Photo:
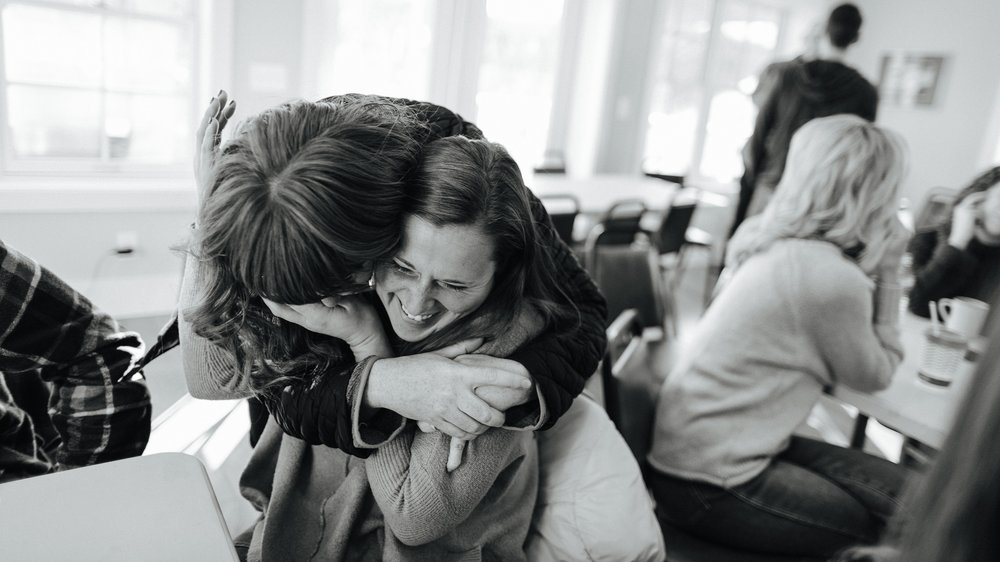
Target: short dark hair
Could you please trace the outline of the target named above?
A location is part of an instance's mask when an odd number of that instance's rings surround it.
[[[831,42],[835,47],[843,49],[856,42],[859,37],[859,32],[862,22],[862,17],[859,9],[854,4],[846,3],[838,6],[832,10],[827,21],[826,32]]]

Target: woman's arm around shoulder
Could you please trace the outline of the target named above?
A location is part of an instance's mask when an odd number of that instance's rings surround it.
[[[570,250],[557,234],[541,201],[532,194],[532,209],[542,242],[552,259],[556,283],[565,291],[567,299],[575,305],[580,319],[549,330],[508,357],[524,366],[533,378],[541,395],[545,397],[548,417],[541,429],[548,429],[569,408],[573,400],[582,390],[588,377],[595,371],[606,347],[607,303],[596,285]],[[530,403],[508,411],[508,419],[518,419],[527,413],[519,411],[534,404]]]

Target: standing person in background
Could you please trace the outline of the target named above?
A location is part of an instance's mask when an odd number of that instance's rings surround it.
[[[793,60],[769,65],[762,74],[753,99],[760,108],[753,132],[743,150],[745,171],[740,181],[740,194],[731,236],[746,218],[761,213],[782,177],[791,137],[799,127],[814,118],[844,113],[857,115],[871,121],[875,120],[878,101],[877,90],[859,72],[841,62],[848,47],[858,40],[862,17],[857,7],[848,3],[834,7],[822,29],[818,27],[806,54]]]
[[[913,259],[914,284],[909,295],[909,310],[915,314],[925,317],[929,316],[929,303],[944,298],[963,296],[989,302],[1000,283],[1000,165],[984,172],[958,194],[950,218],[942,225],[933,225],[927,230],[916,233],[909,246]]]
[[[145,348],[139,334],[122,331],[112,318],[96,309],[91,302],[42,266],[0,241],[0,424],[0,482],[140,455],[149,439],[151,410],[147,388],[140,375],[132,375]],[[49,400],[47,383],[52,383],[54,396]]]

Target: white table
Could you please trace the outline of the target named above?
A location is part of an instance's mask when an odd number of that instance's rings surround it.
[[[205,469],[196,458],[180,453],[164,453],[117,461],[0,484],[0,559],[13,561],[28,560],[131,561],[172,561],[185,560],[234,562],[238,558]]]
[[[649,210],[662,213],[668,210],[679,186],[666,181],[639,175],[599,175],[584,177],[569,176],[560,174],[536,174],[525,178],[526,185],[539,197],[555,195],[572,195],[578,199],[581,213],[598,215],[605,212],[616,202],[627,199],[637,199],[642,201]]]
[[[860,446],[864,440],[864,427],[869,417],[909,437],[936,448],[940,448],[946,437],[975,367],[972,363],[963,361],[951,385],[947,387],[936,387],[922,381],[917,374],[929,321],[907,313],[901,319],[901,338],[905,353],[904,359],[898,367],[890,386],[883,391],[872,393],[859,392],[841,385],[832,389],[832,395],[838,399],[857,408],[860,413],[851,446]]]

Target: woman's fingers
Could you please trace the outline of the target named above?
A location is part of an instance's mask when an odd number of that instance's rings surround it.
[[[424,433],[430,433],[438,431],[436,427],[428,422],[422,421],[418,421],[417,426],[420,431]]]
[[[477,367],[475,374],[470,377],[469,381],[475,387],[486,385],[501,386],[524,389],[532,387],[530,376],[523,365],[511,360],[492,357],[484,355],[464,355],[456,358],[455,361],[466,366]]]
[[[474,394],[460,398],[458,405],[459,410],[483,426],[496,427],[502,426],[506,417],[504,413],[492,407],[478,396]],[[480,433],[480,431],[472,431],[475,433]]]
[[[451,359],[468,354],[482,346],[484,338],[471,338],[434,351],[434,354]]]
[[[274,302],[262,297],[262,300],[270,311],[276,316],[284,320],[301,324],[302,320],[302,316],[299,312],[288,305]]]
[[[437,430],[453,438],[465,440],[473,439],[477,436],[461,429],[448,421],[442,420],[434,424]]]
[[[447,472],[452,472],[461,465],[466,442],[452,437],[449,449],[449,455],[447,461],[446,468]]]
[[[231,117],[234,115],[236,107],[236,103],[234,99],[226,105],[224,110],[221,111],[219,116],[220,128],[220,132],[226,125]]]
[[[209,123],[218,116],[220,107],[222,107],[218,97],[213,98],[203,114],[202,118],[196,131],[196,139],[202,139]]]

